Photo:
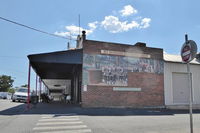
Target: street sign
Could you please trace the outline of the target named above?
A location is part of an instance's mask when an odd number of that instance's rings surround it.
[[[195,42],[193,40],[189,40],[187,41],[183,44],[183,45],[181,49],[181,53],[182,61],[186,63],[188,63],[196,57],[197,50],[197,46]]]
[[[193,99],[192,84],[190,68],[190,64],[189,62],[193,60],[196,57],[197,53],[197,47],[196,43],[192,40],[188,40],[188,37],[186,33],[185,38],[185,42],[182,47],[181,49],[181,53],[182,61],[186,63],[187,63],[187,67],[188,79],[188,86],[190,99],[189,100],[189,104],[190,120],[190,133],[193,133],[193,124],[192,107],[193,101],[192,101]]]

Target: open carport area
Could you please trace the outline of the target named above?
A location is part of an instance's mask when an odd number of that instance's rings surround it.
[[[54,101],[64,101],[66,98],[66,96],[70,95],[71,99],[71,103],[76,103],[76,104],[81,102],[81,82],[82,62],[82,51],[81,49],[77,49],[75,50],[60,51],[56,52],[39,54],[28,55],[29,61],[30,61],[30,65],[34,70],[35,71],[39,78],[39,82],[42,82],[45,86],[46,90],[46,94],[51,97]],[[41,95],[41,92],[35,92],[40,95]]]

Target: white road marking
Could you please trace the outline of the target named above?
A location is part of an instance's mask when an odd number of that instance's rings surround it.
[[[59,118],[78,118],[78,116],[43,116],[42,119],[45,119],[56,118],[54,119]]]
[[[82,124],[84,122],[78,121],[74,121],[70,122],[47,122],[43,123],[45,122],[41,123],[37,123],[36,125],[38,126],[51,125],[57,125],[70,124]]]
[[[87,126],[85,125],[72,125],[70,126],[59,126],[51,127],[53,126],[41,127],[36,127],[32,129],[35,130],[57,130],[60,129],[58,130],[67,129],[75,129],[80,128],[78,129],[83,128],[87,128]]]
[[[76,116],[76,114],[74,113],[70,113],[72,114],[47,114],[41,115],[45,117],[45,116],[49,117],[50,116]]]
[[[91,129],[83,129],[79,130],[67,130],[57,131],[53,131],[51,132],[52,131],[44,132],[39,132],[42,133],[88,133],[92,132]]]
[[[36,127],[33,128],[33,131],[39,133],[91,133],[92,131],[91,129],[87,128],[87,125],[84,125],[82,121],[80,121],[79,117],[77,115],[73,114],[51,114],[49,115],[42,115],[41,119],[39,119],[37,125],[36,123]]]
[[[58,119],[60,118],[55,119],[51,118],[53,119],[43,119],[39,120],[40,122],[44,121],[42,122],[49,121],[76,121],[80,119],[77,118],[72,118],[66,119],[62,118],[64,119]]]

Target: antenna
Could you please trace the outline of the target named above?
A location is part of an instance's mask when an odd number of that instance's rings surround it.
[[[67,48],[69,51],[70,47],[70,43],[68,42]]]
[[[71,32],[70,30],[70,38],[69,39],[71,45],[71,43],[72,37]]]
[[[69,50],[70,49],[71,41],[72,37],[71,39],[71,32],[68,33],[70,34],[69,38],[70,36],[69,41],[67,44],[67,49]]]
[[[79,36],[80,34],[80,15],[79,13],[78,17],[79,29]]]

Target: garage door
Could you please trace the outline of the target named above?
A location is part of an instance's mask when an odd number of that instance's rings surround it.
[[[188,80],[188,74],[186,73],[172,73],[172,79],[173,95],[173,102],[176,103],[180,103],[184,104],[185,103],[189,103],[189,95]]]

